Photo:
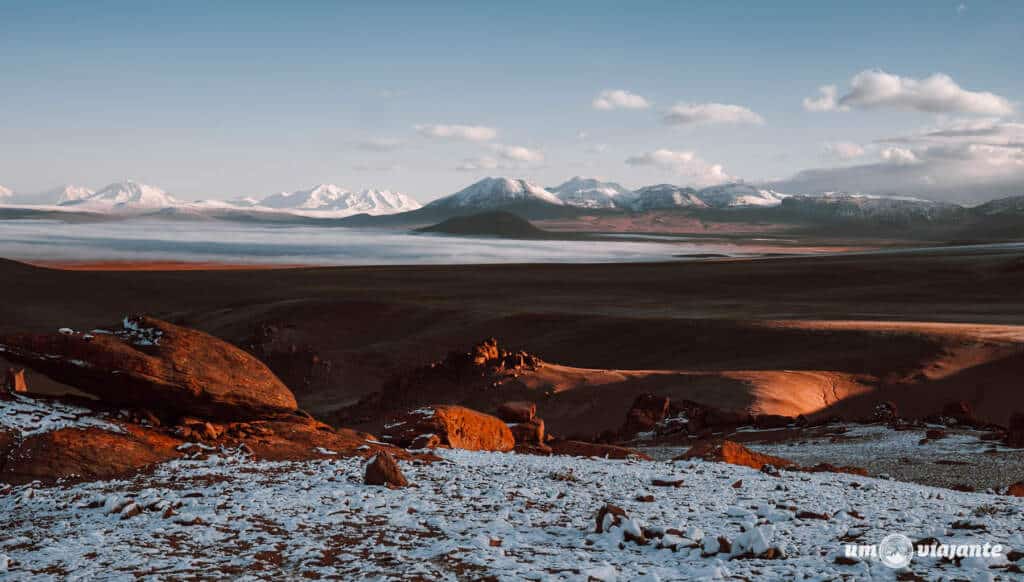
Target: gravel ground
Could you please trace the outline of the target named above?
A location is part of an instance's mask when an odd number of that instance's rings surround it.
[[[767,438],[763,441],[744,439],[744,444],[753,450],[789,459],[803,465],[811,465],[824,462],[839,465],[852,465],[866,468],[872,476],[888,476],[896,480],[942,487],[968,486],[980,491],[1001,488],[1024,479],[1024,450],[1005,447],[997,443],[981,440],[982,431],[935,426],[947,432],[945,438],[919,443],[925,436],[925,428],[918,430],[896,431],[881,425],[831,425],[808,431],[794,439],[781,441],[771,437],[771,430],[765,433]],[[687,447],[656,447],[641,447],[646,453],[659,460],[666,460],[685,452]]]

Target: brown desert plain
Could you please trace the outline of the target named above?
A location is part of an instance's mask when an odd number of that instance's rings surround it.
[[[947,402],[966,401],[980,420],[1005,425],[1013,411],[1024,410],[1020,380],[1024,365],[1024,260],[1018,250],[953,247],[940,250],[650,264],[441,266],[254,269],[119,264],[57,269],[6,261],[0,264],[0,331],[51,331],[62,326],[81,330],[115,324],[127,313],[145,313],[199,329],[255,352],[293,389],[301,407],[318,416],[377,430],[384,420],[361,418],[347,410],[397,376],[489,337],[542,359],[546,365],[501,379],[500,389],[475,404],[491,407],[515,394],[536,401],[549,431],[587,437],[618,427],[635,396],[649,392],[756,415],[864,417],[881,401],[893,401],[906,416],[936,415]],[[426,392],[423,401],[443,400],[454,395]]]

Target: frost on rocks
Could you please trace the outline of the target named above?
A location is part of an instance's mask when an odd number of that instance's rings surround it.
[[[35,573],[72,573],[81,579],[274,578],[400,579],[599,580],[774,580],[895,579],[896,572],[869,560],[837,564],[845,540],[876,544],[889,533],[902,533],[915,540],[934,537],[946,543],[983,539],[1013,549],[1024,549],[1024,498],[954,491],[835,473],[788,473],[775,478],[746,467],[696,461],[662,463],[439,450],[440,461],[429,464],[405,463],[402,468],[415,487],[397,490],[363,484],[364,460],[334,457],[306,462],[259,462],[242,455],[213,454],[203,459],[175,459],[128,480],[85,483],[55,488],[16,487],[0,499],[0,514],[5,518],[0,550],[13,579],[33,578]],[[915,558],[908,570],[922,579],[1013,579],[1005,563]],[[658,489],[656,503],[635,502],[638,487],[673,471],[686,476],[683,485]],[[595,513],[607,503],[619,505],[625,514],[608,532],[596,533]],[[800,518],[802,509],[829,515],[830,519]],[[957,521],[985,529],[957,529]],[[624,540],[639,533],[647,544]],[[551,477],[572,472],[572,481]],[[743,488],[730,487],[741,478]]]
[[[99,428],[107,431],[120,433],[124,432],[121,427],[104,419],[95,412],[85,408],[62,403],[38,400],[18,394],[14,394],[12,400],[0,402],[0,428],[15,429],[24,437],[53,431],[66,428]]]

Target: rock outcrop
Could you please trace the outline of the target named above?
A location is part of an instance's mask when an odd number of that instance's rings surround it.
[[[670,401],[668,397],[651,394],[642,394],[637,396],[627,414],[625,423],[622,429],[622,433],[628,435],[634,435],[638,433],[651,431],[664,420],[669,411]]]
[[[701,459],[707,461],[720,462],[751,467],[757,469],[762,469],[767,465],[778,468],[795,466],[793,462],[782,458],[754,452],[740,444],[733,441],[708,439],[696,443],[685,453],[676,458],[676,460]]]
[[[11,395],[18,393],[26,393],[28,390],[25,376],[24,369],[20,368],[8,368],[3,386],[0,390],[0,399],[9,399]]]
[[[515,446],[515,440],[509,427],[499,418],[464,407],[452,405],[439,405],[414,410],[387,424],[382,438],[391,444],[407,447],[423,443],[424,439],[436,438],[436,445],[469,450],[500,451],[509,451]]]
[[[96,428],[66,428],[25,437],[9,448],[0,473],[0,481],[15,484],[27,483],[38,480],[44,483],[52,483],[59,479],[82,480],[108,479],[129,475],[150,465],[181,456],[176,447],[182,444],[180,440],[159,432],[138,427],[128,427],[122,432],[114,432]]]
[[[518,423],[529,422],[533,420],[536,414],[536,404],[532,402],[522,401],[503,402],[498,408],[496,416],[505,421],[511,423]]]
[[[239,348],[204,333],[145,316],[125,318],[121,331],[80,333],[65,329],[56,334],[13,334],[0,336],[0,352],[8,359],[20,362],[56,380],[98,397],[110,405],[150,409],[159,416],[172,417],[182,415],[225,420],[239,420],[295,410],[297,405],[293,394],[262,362]]]

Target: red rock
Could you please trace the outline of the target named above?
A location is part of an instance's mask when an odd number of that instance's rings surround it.
[[[87,480],[106,479],[130,475],[150,465],[181,456],[175,448],[183,442],[158,432],[133,425],[125,425],[126,433],[117,433],[95,428],[67,428],[26,437],[10,450],[0,473],[0,481],[17,484],[39,480],[45,483],[52,483],[59,479]]]
[[[367,464],[365,472],[364,482],[369,485],[383,485],[392,488],[407,487],[409,484],[394,458],[388,451],[381,451]]]
[[[47,335],[19,334],[0,336],[0,346],[4,347],[6,358],[23,363],[58,381],[75,387],[113,405],[155,410],[161,415],[184,414],[214,419],[235,420],[259,417],[271,413],[296,410],[297,405],[293,394],[266,366],[253,356],[234,346],[204,333],[145,316],[126,318],[125,329],[117,334],[100,334],[60,333]]]
[[[20,393],[25,393],[28,391],[24,373],[24,369],[18,368],[8,368],[4,385],[4,387],[0,392],[0,399],[9,399],[11,394]]]
[[[946,435],[946,431],[939,429],[930,429],[926,431],[926,438],[928,439],[935,440],[944,438]]]
[[[621,430],[622,434],[628,436],[636,435],[637,433],[651,431],[665,418],[669,410],[670,400],[666,397],[647,393],[637,396],[627,414],[625,422]]]
[[[762,469],[766,464],[777,468],[794,466],[794,462],[781,458],[754,452],[736,442],[725,440],[704,440],[696,443],[685,453],[676,458],[676,460],[685,460],[699,458],[707,461],[720,462],[751,467],[757,469]]]
[[[497,416],[504,421],[510,423],[520,423],[529,422],[535,418],[536,412],[536,403],[525,401],[510,401],[500,405],[497,411]]]
[[[442,444],[455,448],[471,450],[508,451],[514,447],[515,440],[509,427],[498,418],[465,407],[450,405],[438,405],[413,411],[386,425],[383,437],[392,444],[407,447],[424,435],[436,435]]]
[[[542,419],[536,418],[528,422],[523,422],[516,424],[510,424],[509,427],[517,444],[545,444],[545,425]]]
[[[649,456],[639,451],[630,448],[612,445],[569,440],[555,440],[548,443],[554,455],[561,455],[583,457],[591,457],[615,459],[637,458],[647,460],[652,460]]]
[[[1024,497],[1024,480],[1016,483],[1012,484],[1007,488],[1006,495],[1014,496],[1019,497]]]
[[[801,519],[829,520],[830,516],[825,513],[818,513],[807,511],[800,511],[796,514],[796,518]]]
[[[672,480],[658,479],[656,478],[651,480],[651,486],[672,487],[681,487],[684,483],[683,479]]]
[[[605,525],[607,515],[612,517],[608,520],[608,527],[621,524],[623,519],[628,519],[628,516],[622,508],[609,503],[606,503],[598,512],[595,517],[595,533],[604,533],[606,529]]]
[[[737,489],[741,488],[743,483],[742,480],[738,480],[732,484],[732,488]]]

